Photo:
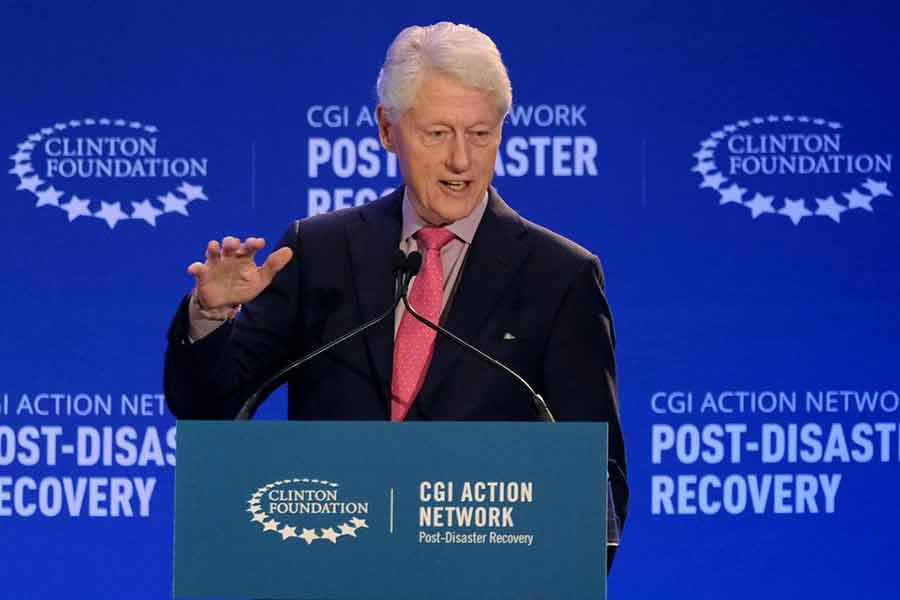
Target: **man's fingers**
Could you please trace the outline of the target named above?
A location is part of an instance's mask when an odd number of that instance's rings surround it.
[[[198,262],[194,262],[187,268],[187,272],[199,280],[208,272],[208,267],[204,263]]]
[[[268,257],[261,267],[262,275],[270,280],[282,269],[286,266],[293,256],[292,250],[286,247],[282,247],[268,256]]]
[[[206,254],[206,258],[208,262],[213,263],[218,261],[221,257],[221,248],[217,240],[212,240],[207,244]]]
[[[240,240],[237,237],[228,236],[223,239],[222,244],[222,253],[225,258],[236,256],[235,255],[241,246]]]
[[[248,237],[241,245],[235,256],[241,257],[246,256],[253,257],[255,253],[264,247],[265,243],[264,238]]]

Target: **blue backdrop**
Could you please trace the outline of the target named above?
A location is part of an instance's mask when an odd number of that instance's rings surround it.
[[[515,106],[506,124],[494,185],[520,213],[581,243],[603,259],[617,330],[622,415],[630,463],[631,513],[609,587],[613,598],[896,597],[900,442],[898,276],[900,189],[896,172],[900,9],[888,2],[497,3],[465,2],[189,4],[35,3],[0,2],[2,182],[0,232],[12,261],[3,282],[0,357],[0,598],[162,598],[170,596],[174,433],[160,392],[164,334],[177,302],[192,284],[185,271],[211,237],[258,235],[275,240],[292,219],[368,200],[398,184],[394,165],[376,143],[374,82],[386,47],[402,26],[446,20],[473,24],[495,38],[511,73]],[[263,410],[269,419],[284,416],[284,398],[274,398]]]

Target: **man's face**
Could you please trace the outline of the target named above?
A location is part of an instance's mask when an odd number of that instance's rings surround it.
[[[396,153],[412,204],[420,216],[431,224],[438,225],[456,221],[469,215],[482,199],[491,180],[501,136],[502,119],[494,100],[486,93],[465,87],[453,79],[439,73],[428,73],[411,106],[395,124],[389,122],[382,106],[378,107],[379,131],[383,145],[388,151]]]

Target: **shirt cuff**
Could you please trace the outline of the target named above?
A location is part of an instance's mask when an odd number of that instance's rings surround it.
[[[239,307],[234,308],[211,310],[201,308],[197,299],[196,291],[193,291],[188,305],[189,327],[188,341],[192,343],[199,341],[210,334],[224,324],[227,320],[232,319],[240,309]]]

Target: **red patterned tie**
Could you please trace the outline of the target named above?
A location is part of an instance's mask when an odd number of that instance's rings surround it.
[[[434,348],[436,333],[404,311],[395,340],[393,364],[391,421],[404,420],[425,378]],[[424,247],[425,253],[422,269],[416,277],[409,295],[409,302],[414,309],[429,320],[435,322],[439,321],[442,305],[444,276],[440,253],[441,248],[456,236],[450,231],[440,227],[423,227],[415,235],[420,247]]]

